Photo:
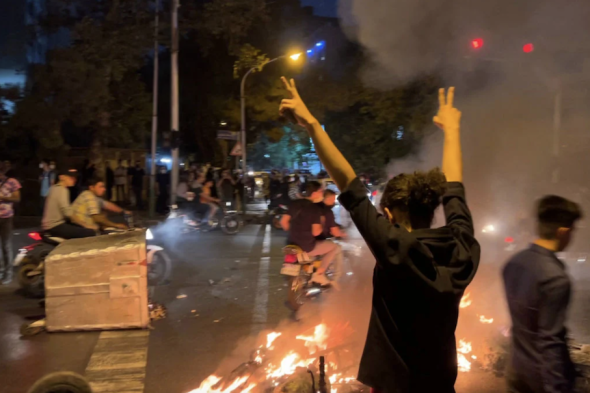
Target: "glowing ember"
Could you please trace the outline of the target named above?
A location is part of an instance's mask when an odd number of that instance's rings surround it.
[[[320,324],[315,327],[313,336],[297,335],[296,339],[305,341],[305,346],[308,347],[310,354],[314,354],[317,350],[324,350],[327,348],[326,341],[328,338],[329,329],[328,331],[326,324]]]
[[[272,332],[267,335],[267,342],[266,347],[267,349],[271,348],[271,347],[273,343],[278,337],[282,335],[282,333],[276,332]]]
[[[310,365],[315,362],[316,358],[312,359],[302,360],[299,354],[292,351],[286,356],[281,360],[281,364],[276,367],[270,363],[266,369],[267,373],[267,379],[274,379],[279,378],[285,375],[290,375],[294,374],[297,368],[300,367],[306,368]]]
[[[472,300],[470,300],[470,293],[468,292],[469,293],[465,293],[460,302],[460,308],[464,308],[468,307],[472,304]]]
[[[489,324],[493,323],[494,319],[492,318],[487,318],[483,315],[480,315],[479,321],[482,323]]]
[[[205,379],[197,389],[193,390],[188,393],[208,393],[213,391],[212,387],[218,383],[221,379],[221,378],[214,375],[211,375]]]

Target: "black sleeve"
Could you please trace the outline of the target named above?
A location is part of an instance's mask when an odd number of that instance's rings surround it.
[[[443,198],[443,203],[446,221],[446,223],[450,228],[466,232],[472,236],[474,236],[474,231],[472,218],[468,207],[467,207],[464,187],[462,183],[456,182],[449,182],[447,185],[447,190]]]
[[[379,214],[367,195],[367,189],[357,177],[339,197],[340,203],[348,210],[355,225],[375,257],[378,263],[386,261],[395,262],[399,262],[401,258],[389,258],[389,253],[393,252],[397,253],[400,249],[400,242],[405,236],[406,230],[391,224],[383,215]]]
[[[312,225],[317,224],[321,224],[321,218],[323,214],[322,210],[317,204],[313,203],[312,205],[311,203],[308,212],[310,216],[310,221]]]
[[[570,297],[570,284],[566,277],[555,277],[540,284],[539,321],[539,333],[541,356],[541,372],[546,393],[556,393],[569,391],[571,368],[572,367],[565,335],[565,320]]]

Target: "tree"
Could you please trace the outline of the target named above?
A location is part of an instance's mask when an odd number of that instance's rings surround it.
[[[105,142],[112,146],[144,146],[149,116],[149,96],[139,78],[138,74],[153,43],[152,18],[148,0],[113,0],[101,2],[90,0],[48,0],[48,12],[41,25],[45,34],[50,34],[59,29],[67,29],[70,33],[70,45],[48,51],[46,63],[35,66],[30,74],[31,89],[18,105],[11,127],[31,133],[44,149],[56,149],[63,145],[65,136],[90,136],[91,158],[101,171],[101,149]]]

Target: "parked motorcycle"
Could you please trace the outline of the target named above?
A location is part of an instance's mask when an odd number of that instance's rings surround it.
[[[48,236],[41,232],[32,232],[27,235],[36,243],[23,247],[19,252],[14,261],[14,266],[19,267],[18,278],[19,285],[28,295],[41,298],[44,294],[44,262],[47,255],[61,243],[68,240],[60,238]],[[147,275],[148,281],[148,285],[153,286],[160,285],[166,282],[170,278],[172,267],[172,262],[170,258],[162,247],[153,244],[153,234],[148,228],[146,232],[147,264],[148,270]],[[124,230],[110,230],[109,234],[119,233],[124,232]],[[143,230],[138,228],[128,230]]]

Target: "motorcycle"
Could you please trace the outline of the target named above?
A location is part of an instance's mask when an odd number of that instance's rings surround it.
[[[167,220],[176,221],[180,226],[180,231],[183,233],[189,233],[197,231],[203,231],[207,232],[220,227],[225,234],[234,235],[238,233],[243,225],[240,217],[236,210],[231,210],[232,202],[227,202],[227,206],[219,209],[214,217],[207,222],[197,222],[190,218],[188,212],[182,209],[177,205],[172,205],[170,208],[170,212],[167,217]]]
[[[44,294],[44,262],[49,253],[61,243],[68,240],[62,238],[52,237],[40,232],[32,232],[27,235],[36,242],[21,249],[14,260],[14,266],[19,268],[17,279],[21,288],[26,294],[35,297],[42,297]],[[172,261],[163,248],[152,243],[150,243],[154,238],[150,229],[146,229],[146,237],[147,265],[148,269],[147,273],[148,285],[153,286],[161,285],[167,281],[171,275],[172,265]],[[126,230],[108,230],[109,234],[114,234],[123,232]],[[128,229],[131,230],[141,230],[140,228]]]
[[[312,259],[297,246],[289,245],[282,249],[285,256],[283,265],[281,269],[281,274],[287,276],[289,288],[286,305],[295,313],[298,311],[308,298],[316,297],[326,290],[330,288],[329,286],[324,287],[311,282],[311,278],[313,274],[321,265],[321,259]],[[326,277],[331,278],[331,272],[326,272]]]

